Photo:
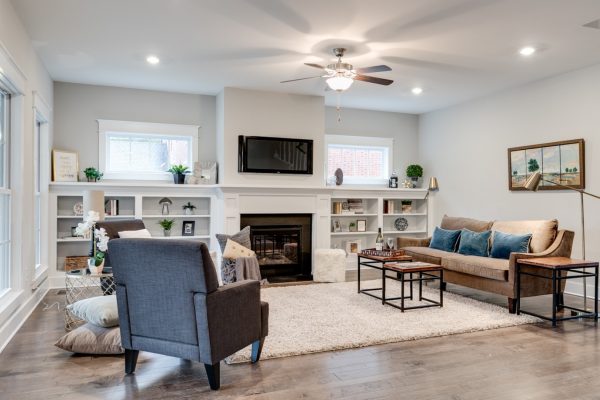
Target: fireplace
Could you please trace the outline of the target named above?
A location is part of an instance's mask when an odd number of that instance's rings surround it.
[[[241,219],[241,229],[250,226],[251,243],[252,249],[256,252],[260,267],[262,277],[271,282],[282,282],[312,279],[311,272],[311,256],[312,214],[242,214]]]

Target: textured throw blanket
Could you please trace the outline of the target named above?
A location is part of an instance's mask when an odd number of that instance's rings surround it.
[[[260,267],[258,261],[256,257],[240,257],[235,260],[236,281],[251,280],[256,280],[261,281]]]

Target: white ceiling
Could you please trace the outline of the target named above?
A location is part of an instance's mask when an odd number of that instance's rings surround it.
[[[600,17],[600,0],[286,0],[12,0],[52,78],[61,81],[216,95],[226,86],[294,93],[325,95],[327,105],[336,105],[336,93],[324,93],[324,82],[319,79],[282,84],[278,81],[318,74],[318,70],[304,66],[304,62],[326,63],[333,60],[331,48],[341,46],[350,48],[345,60],[359,67],[386,63],[394,70],[373,75],[396,80],[389,88],[357,81],[341,98],[341,106],[415,113],[427,112],[510,87],[600,62],[600,30],[581,26]],[[526,44],[542,48],[534,57],[526,59],[518,55],[518,49]],[[150,66],[144,61],[147,54],[157,54],[161,59],[159,66]],[[424,93],[417,97],[409,91],[414,85],[423,87]]]

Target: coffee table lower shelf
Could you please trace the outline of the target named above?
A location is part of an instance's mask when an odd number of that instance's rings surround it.
[[[392,263],[390,264],[385,264],[383,268],[382,281],[382,303],[399,309],[403,312],[407,310],[435,307],[443,307],[443,269],[441,266],[427,263]],[[424,282],[429,282],[432,281],[439,281],[439,301],[424,297],[422,289]],[[401,283],[401,293],[399,297],[386,297],[386,279],[391,279]],[[405,306],[405,299],[413,300],[413,282],[418,282],[418,301],[430,303],[414,306]],[[405,283],[409,282],[409,295],[405,296]],[[387,271],[395,273],[388,276]],[[399,305],[391,301],[400,301]],[[413,275],[417,275],[416,279]]]

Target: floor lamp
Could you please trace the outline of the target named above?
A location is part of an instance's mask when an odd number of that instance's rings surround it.
[[[582,243],[582,258],[586,259],[585,228],[585,219],[584,198],[584,194],[600,200],[600,196],[589,193],[583,190],[544,179],[539,171],[535,171],[527,180],[524,187],[528,190],[533,191],[537,191],[542,181],[550,183],[553,185],[574,191],[579,192],[580,196],[581,221]],[[586,277],[583,277],[584,310],[587,310],[587,290]]]

